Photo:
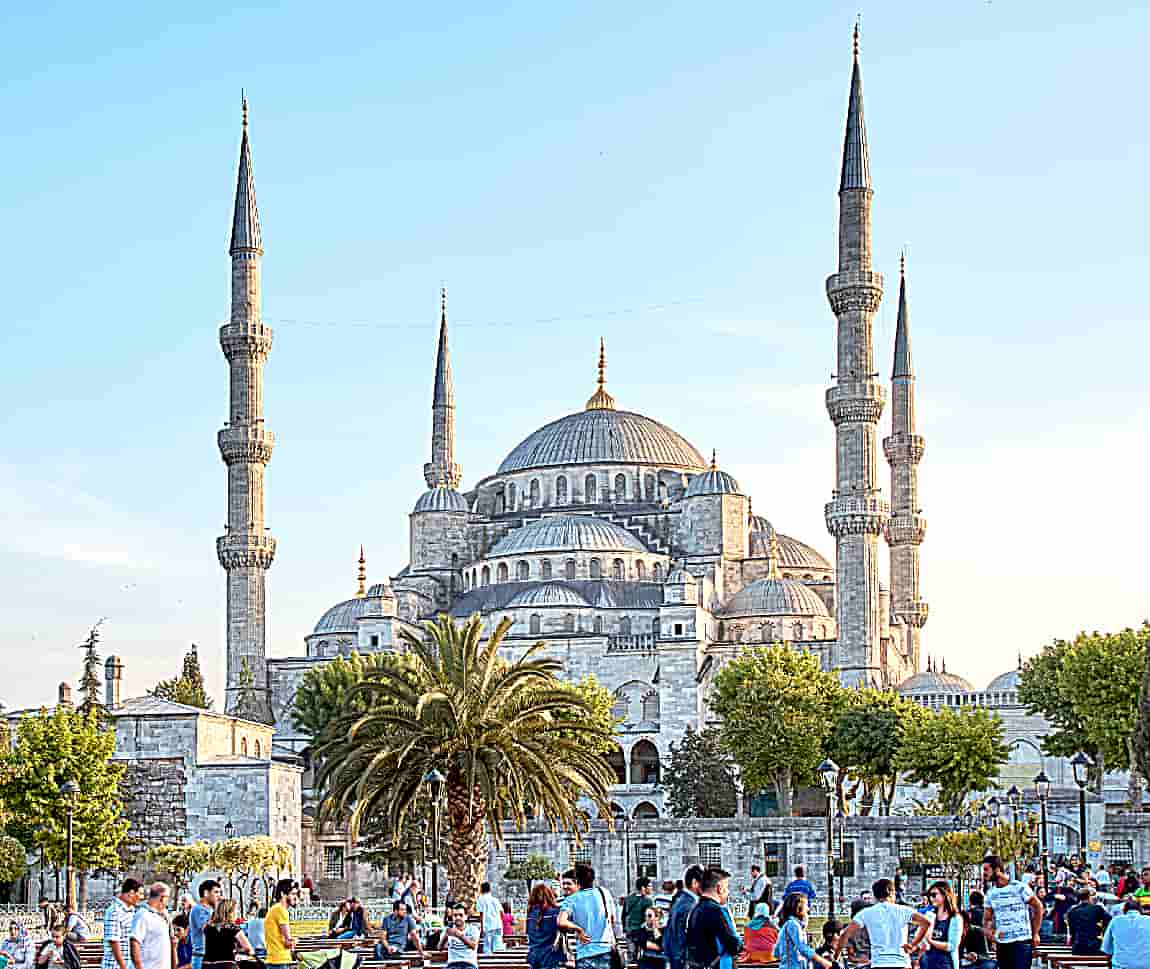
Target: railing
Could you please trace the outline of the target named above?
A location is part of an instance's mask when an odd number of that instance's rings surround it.
[[[656,636],[652,633],[641,633],[627,636],[621,635],[608,635],[607,640],[607,653],[621,653],[652,652],[656,651]]]

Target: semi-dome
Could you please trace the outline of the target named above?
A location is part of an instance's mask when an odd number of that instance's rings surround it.
[[[503,474],[530,469],[588,464],[617,463],[677,468],[689,471],[704,471],[708,465],[693,445],[675,431],[652,419],[637,413],[607,409],[591,409],[568,415],[540,428],[516,446],[499,467],[498,473]]]
[[[465,512],[469,511],[465,497],[457,491],[445,486],[437,486],[423,493],[418,499],[413,509],[415,513],[432,511]]]
[[[568,585],[558,582],[546,582],[524,590],[516,595],[508,604],[507,608],[520,607],[569,606],[581,608],[590,605],[587,599]]]
[[[945,693],[949,694],[970,693],[975,691],[973,685],[963,677],[940,670],[927,669],[912,675],[897,687],[897,691],[904,696]]]
[[[1021,669],[1016,668],[1001,674],[992,680],[990,684],[986,687],[986,692],[1017,692],[1019,688]]]
[[[734,595],[722,609],[722,615],[726,617],[747,616],[812,616],[830,618],[826,605],[816,593],[800,581],[780,578],[763,578],[749,584]]]
[[[620,526],[608,521],[588,516],[570,516],[559,515],[545,517],[507,533],[488,553],[488,557],[494,557],[553,551],[573,551],[608,552],[612,551],[647,552],[646,548],[637,537]]]
[[[692,477],[686,491],[686,497],[719,494],[742,494],[740,487],[732,475],[719,469],[713,458],[711,466],[707,471]]]
[[[766,517],[755,515],[750,518],[750,554],[755,557],[767,556],[771,534],[776,535],[779,552],[779,568],[791,570],[807,570],[826,574],[833,573],[834,567],[827,559],[812,547],[799,540],[777,532]]]
[[[313,633],[354,633],[358,630],[356,620],[367,614],[369,603],[369,599],[358,597],[338,603],[326,611],[316,624]]]

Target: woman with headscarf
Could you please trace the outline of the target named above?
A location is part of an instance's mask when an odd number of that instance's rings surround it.
[[[770,911],[767,901],[757,901],[752,916],[743,931],[744,947],[743,961],[754,964],[773,962],[775,945],[780,934],[770,918]]]

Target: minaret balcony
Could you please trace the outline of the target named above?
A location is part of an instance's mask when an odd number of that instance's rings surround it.
[[[226,534],[217,538],[217,553],[221,566],[227,570],[242,568],[269,568],[274,558],[276,547],[276,540],[268,533],[259,534],[229,530]]]
[[[899,433],[883,439],[883,450],[888,462],[893,465],[898,464],[916,464],[920,462],[923,456],[925,448],[924,438],[920,435]]]
[[[920,628],[925,625],[929,612],[928,604],[921,600],[915,600],[906,603],[902,603],[893,609],[895,616],[909,626],[916,628]]]
[[[880,497],[870,495],[839,495],[825,505],[825,517],[828,530],[835,538],[853,535],[881,535],[889,515],[889,504]]]
[[[268,464],[275,444],[275,433],[264,429],[262,424],[231,425],[220,430],[217,436],[221,456],[225,464],[251,463]]]
[[[833,274],[827,278],[826,285],[827,298],[836,317],[848,312],[877,312],[883,292],[883,275],[877,272],[858,270],[851,270]]]
[[[829,416],[836,427],[845,423],[878,423],[885,405],[886,393],[882,385],[872,379],[864,379],[855,381],[845,380],[826,390],[826,406]]]
[[[230,362],[235,358],[248,358],[261,361],[265,360],[271,349],[273,340],[272,329],[261,321],[241,321],[224,323],[220,329],[220,344],[226,358]]]
[[[926,534],[927,524],[926,519],[916,514],[909,515],[896,515],[890,518],[886,526],[885,532],[887,543],[893,547],[908,545],[918,545],[922,543]]]

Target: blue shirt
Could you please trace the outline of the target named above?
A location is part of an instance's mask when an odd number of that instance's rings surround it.
[[[578,891],[564,899],[560,906],[561,910],[570,913],[570,917],[574,923],[584,930],[591,941],[576,945],[576,959],[584,959],[607,954],[612,946],[612,942],[603,939],[614,940],[614,931],[612,927],[609,934],[611,906],[610,898],[605,891],[594,885],[590,888]]]
[[[683,890],[673,901],[664,934],[663,950],[672,969],[681,969],[685,961],[686,953],[686,919],[697,901],[697,896],[688,890]]]
[[[103,922],[103,954],[101,969],[119,969],[119,964],[115,958],[109,943],[115,941],[119,943],[119,950],[126,966],[131,966],[130,939],[136,913],[135,909],[129,907],[117,896],[106,909]]]
[[[201,903],[194,906],[189,913],[189,937],[191,941],[193,954],[202,956],[204,952],[204,928],[211,918],[214,911],[209,907]]]
[[[815,953],[814,949],[807,941],[805,927],[796,919],[789,917],[783,925],[774,949],[774,955],[779,961],[779,969],[807,969]]]
[[[264,926],[264,922],[262,918],[249,918],[244,925],[244,932],[250,943],[257,954],[266,953],[266,947]]]
[[[816,897],[816,891],[812,883],[808,880],[804,878],[796,878],[786,885],[784,892],[784,897],[792,893],[800,893],[806,896],[809,901],[814,901]]]
[[[1102,952],[1112,957],[1112,969],[1142,969],[1150,965],[1150,917],[1137,912],[1127,912],[1111,920],[1106,929],[1102,943]]]
[[[556,948],[558,908],[543,909],[531,908],[526,915],[526,929],[528,941],[528,949],[527,962],[532,969],[545,969],[563,965],[567,959],[562,947]]]

